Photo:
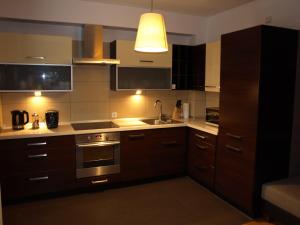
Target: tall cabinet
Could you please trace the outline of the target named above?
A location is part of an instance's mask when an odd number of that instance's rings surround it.
[[[289,160],[291,145],[291,136],[293,120],[294,86],[295,82],[297,49],[297,41],[298,33],[294,30],[272,27],[263,25],[223,35],[221,39],[222,44],[221,51],[221,82],[220,105],[220,121],[218,143],[216,158],[216,167],[215,188],[217,193],[230,202],[252,216],[257,212],[261,187],[263,183],[274,180],[283,178],[288,176]]]

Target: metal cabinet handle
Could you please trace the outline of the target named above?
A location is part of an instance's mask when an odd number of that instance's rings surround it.
[[[47,180],[50,178],[47,176],[43,176],[41,177],[35,177],[27,179],[30,181],[38,181]]]
[[[243,151],[239,148],[229,145],[225,145],[225,149],[226,148],[229,150],[240,153],[241,152]]]
[[[88,147],[92,148],[90,147],[94,147],[113,146],[118,145],[121,143],[118,141],[108,141],[106,142],[90,143],[79,144],[75,145],[80,148]]]
[[[242,138],[242,136],[237,135],[230,133],[226,133],[226,136],[231,137],[235,139],[241,140]]]
[[[26,56],[27,59],[36,59],[43,60],[46,58],[43,56]]]
[[[211,169],[215,169],[215,166],[211,165],[209,166],[195,166],[195,168],[201,171],[201,170],[204,171]]]
[[[143,134],[138,134],[134,135],[129,135],[129,138],[132,139],[138,139],[143,138],[146,136]]]
[[[177,144],[177,141],[165,141],[167,142],[162,142],[161,144],[166,146],[175,145]]]
[[[105,180],[97,180],[91,181],[92,184],[96,184],[107,183],[108,181],[108,179],[103,179]]]
[[[196,145],[196,146],[198,149],[207,151],[208,149],[208,147],[197,144]]]
[[[141,63],[154,63],[154,61],[152,60],[140,60]]]
[[[28,158],[32,159],[35,158],[43,158],[48,156],[48,154],[46,153],[44,154],[40,154],[32,155],[28,155]]]
[[[47,145],[47,142],[41,142],[37,143],[27,143],[27,146],[42,146]]]
[[[196,134],[195,133],[195,137],[199,138],[204,140],[208,138],[202,135]]]
[[[220,88],[220,86],[218,86],[206,85],[205,87],[218,88]]]

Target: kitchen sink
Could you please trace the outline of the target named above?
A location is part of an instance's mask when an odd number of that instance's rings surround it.
[[[165,120],[149,119],[145,119],[140,121],[150,125],[156,125],[171,124],[179,124],[184,122],[182,122],[170,119],[169,120]]]

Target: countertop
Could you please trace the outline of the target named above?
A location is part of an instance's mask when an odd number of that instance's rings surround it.
[[[74,130],[70,124],[63,124],[58,126],[60,127],[53,129],[48,129],[45,123],[40,123],[40,129],[31,129],[31,124],[27,124],[23,130],[18,131],[10,129],[4,129],[0,130],[0,140],[13,139],[30,138],[52,136],[71,135],[91,133],[107,132],[124,131],[134,130],[153,129],[157,129],[177,127],[188,127],[203,131],[214,135],[218,135],[218,127],[213,126],[206,124],[204,119],[196,119],[178,120],[183,123],[156,125],[140,124],[136,125],[131,122],[135,119],[120,119],[116,120],[111,120],[117,124],[121,124],[121,126],[117,128],[98,129],[88,130]]]

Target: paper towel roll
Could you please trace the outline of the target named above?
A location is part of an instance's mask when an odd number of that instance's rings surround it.
[[[189,117],[189,103],[183,103],[183,117],[184,119],[188,119]]]

